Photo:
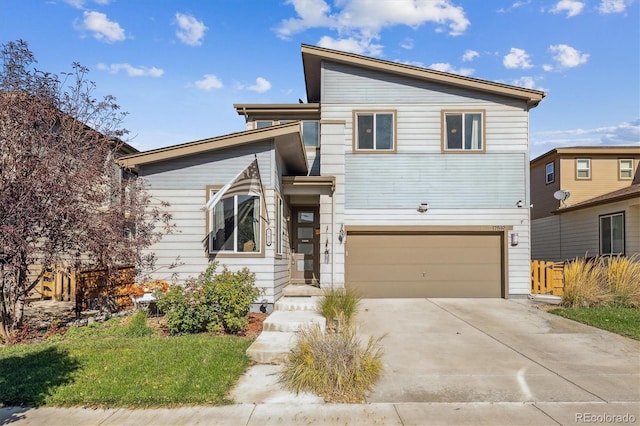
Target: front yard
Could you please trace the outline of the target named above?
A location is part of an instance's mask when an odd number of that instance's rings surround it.
[[[559,308],[550,309],[549,312],[570,319],[624,336],[640,340],[640,310],[631,307],[611,306],[604,306],[600,307],[580,308],[575,307]]]
[[[229,336],[207,333],[170,337],[147,325],[147,323],[129,319],[112,319],[103,324],[95,323],[86,327],[72,327],[64,334],[52,334],[44,342],[25,344],[0,348],[0,406],[27,405],[113,407],[140,407],[194,405],[221,405],[231,403],[228,393],[250,362],[245,352],[254,337]]]

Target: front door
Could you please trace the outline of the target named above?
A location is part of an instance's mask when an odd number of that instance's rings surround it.
[[[294,207],[292,210],[292,232],[293,236],[292,241],[293,262],[292,269],[292,282],[296,283],[319,284],[319,250],[320,246],[319,241],[320,232],[319,221],[319,212],[317,207]]]

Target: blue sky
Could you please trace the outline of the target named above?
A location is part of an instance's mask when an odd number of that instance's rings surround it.
[[[96,96],[111,94],[129,115],[124,126],[131,131],[131,145],[145,150],[244,130],[244,120],[233,110],[233,103],[295,103],[305,95],[300,49],[301,42],[545,91],[548,95],[531,113],[531,158],[557,147],[579,145],[640,145],[640,9],[638,0],[488,0],[172,0],[0,0],[0,44],[19,39],[26,40],[38,61],[37,68],[56,73],[70,70],[74,61],[90,68],[89,78],[97,83]]]

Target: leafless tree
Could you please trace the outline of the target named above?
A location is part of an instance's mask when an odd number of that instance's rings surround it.
[[[26,42],[19,40],[1,45],[3,64],[0,74],[0,340],[11,343],[13,331],[22,325],[25,299],[37,287],[46,266],[61,264],[78,270],[99,268],[116,274],[119,266],[134,264],[141,269],[153,267],[153,255],[142,256],[142,250],[157,241],[164,234],[171,231],[170,216],[160,208],[152,208],[149,195],[143,181],[117,167],[115,159],[126,145],[121,140],[129,133],[121,127],[125,116],[111,95],[100,100],[94,99],[95,84],[85,78],[89,70],[77,63],[73,64],[71,72],[58,75],[37,70],[35,59]]]

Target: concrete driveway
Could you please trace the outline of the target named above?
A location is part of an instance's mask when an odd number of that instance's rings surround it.
[[[364,299],[357,320],[362,336],[385,336],[383,340],[385,373],[368,398],[370,402],[640,402],[640,342],[625,338],[549,314],[538,309],[527,299]]]

